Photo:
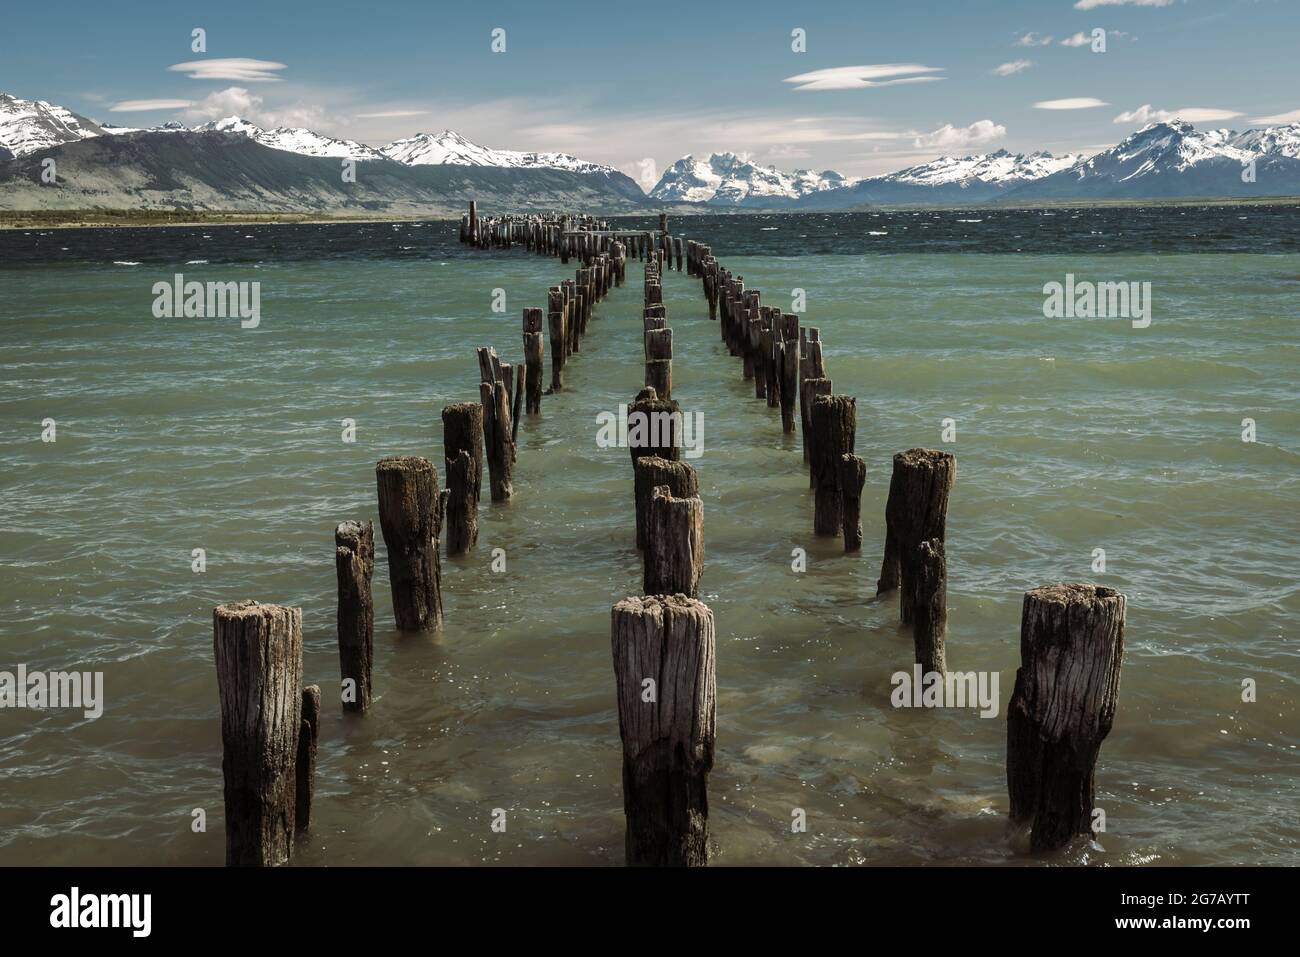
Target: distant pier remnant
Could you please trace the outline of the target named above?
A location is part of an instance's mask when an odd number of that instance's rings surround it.
[[[213,609],[214,651],[221,711],[227,866],[273,866],[286,863],[291,857],[297,806],[297,773],[302,697],[302,634],[300,609],[243,600]]]
[[[1007,769],[1011,819],[1031,825],[1030,845],[1035,851],[1060,848],[1076,835],[1091,834],[1095,789],[1095,767],[1101,743],[1111,730],[1117,705],[1124,640],[1126,597],[1113,589],[1087,584],[1056,584],[1026,592],[1022,608],[1021,660],[1008,710]]]
[[[627,865],[702,866],[709,862],[707,781],[714,759],[716,712],[715,630],[712,612],[704,603],[678,594],[627,598],[612,606],[612,644],[623,760],[623,784],[626,825],[625,851]]]
[[[438,543],[442,521],[442,505],[436,469],[428,459],[410,456],[395,456],[380,460],[376,467],[380,524],[386,547],[394,615],[398,629],[404,631],[420,631],[439,628],[442,624],[441,570]]]
[[[930,539],[944,541],[948,498],[956,473],[955,457],[950,453],[922,448],[914,448],[894,455],[893,469],[886,507],[886,539],[877,595],[898,587],[900,594],[900,621],[911,624],[915,585],[915,566],[920,542]]]
[[[343,711],[363,714],[372,703],[373,634],[373,613],[372,580],[375,557],[372,522],[346,521],[337,526],[335,532],[337,587],[337,620]]]

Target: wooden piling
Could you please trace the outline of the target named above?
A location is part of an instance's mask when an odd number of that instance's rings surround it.
[[[345,521],[336,527],[337,626],[340,664],[342,708],[345,712],[364,713],[372,703],[373,632],[374,616],[372,580],[375,559],[373,529],[373,522]]]
[[[671,400],[672,384],[672,330],[664,328],[645,332],[645,385],[656,389],[657,395],[662,399]]]
[[[308,685],[302,693],[296,769],[295,816],[295,832],[301,833],[309,830],[314,789],[321,704],[321,691],[318,685]]]
[[[227,866],[276,866],[290,860],[296,817],[298,740],[300,731],[302,683],[302,638],[300,609],[243,601],[216,607],[213,612],[214,652],[221,709]]]
[[[656,455],[648,455],[634,459],[634,491],[636,515],[636,543],[639,550],[646,549],[648,517],[653,490],[659,486],[667,486],[673,496],[679,498],[699,497],[698,474],[688,462],[670,460]]]
[[[523,339],[526,374],[525,397],[525,411],[529,414],[539,414],[543,390],[543,358],[544,352],[542,330],[543,312],[542,308],[524,308],[523,313]]]
[[[795,411],[799,393],[800,333],[798,316],[794,314],[783,314],[781,318],[780,366],[778,370],[781,413],[783,432],[789,434],[795,432]]]
[[[860,508],[861,494],[865,479],[865,462],[853,453],[846,453],[839,456],[837,464],[841,503],[844,550],[848,552],[860,551],[863,533],[860,518]]]
[[[480,393],[485,453],[488,463],[491,501],[506,501],[511,498],[514,449],[510,393],[513,387],[508,385],[509,367],[500,362],[493,348],[479,348],[477,352],[481,376]]]
[[[376,467],[380,524],[386,548],[394,615],[398,629],[404,631],[419,631],[442,627],[441,569],[438,542],[441,526],[441,500],[436,469],[428,459],[410,456],[393,456],[380,460]]]
[[[480,500],[483,462],[484,457],[483,408],[482,403],[462,402],[445,406],[442,411],[444,455],[445,462],[455,461],[461,451],[467,452],[471,460],[469,472],[472,485],[473,499],[476,505]]]
[[[701,601],[678,596],[627,597],[613,606],[611,620],[612,646],[623,757],[623,785],[626,822],[625,853],[628,866],[706,866],[709,857],[707,779],[713,764],[716,720],[716,653],[713,614]],[[647,678],[653,685],[653,694],[648,694]]]
[[[558,286],[552,286],[548,292],[548,327],[550,336],[551,358],[551,391],[556,394],[563,390],[563,371],[566,352],[564,320],[565,316],[563,288]]]
[[[674,461],[680,460],[682,436],[679,431],[682,425],[680,408],[676,400],[666,400],[658,397],[655,387],[648,387],[640,391],[637,397],[628,407],[628,445],[633,463],[642,456],[655,455]]]
[[[814,532],[818,535],[832,536],[840,534],[843,523],[842,497],[839,472],[841,455],[854,452],[856,421],[856,398],[840,395],[818,396],[812,406],[812,426],[814,437],[814,459],[812,464],[815,497],[814,512]]]
[[[1020,642],[1021,660],[1007,714],[1007,771],[1011,819],[1030,825],[1033,850],[1058,849],[1076,835],[1091,834],[1095,793],[1095,767],[1101,743],[1111,730],[1117,705],[1124,640],[1126,597],[1113,589],[1087,584],[1059,584],[1040,587],[1024,594]]]
[[[669,486],[662,485],[652,488],[646,522],[643,586],[645,594],[682,594],[692,598],[698,597],[698,587],[703,568],[704,553],[702,500],[697,496],[680,498],[674,497]]]
[[[934,672],[942,674],[946,672],[945,638],[947,622],[946,599],[946,556],[943,540],[935,538],[923,541],[917,545],[916,574],[914,582],[913,629],[915,661],[921,665],[924,673]]]
[[[952,453],[928,449],[916,448],[895,455],[886,509],[886,539],[877,595],[894,588],[899,588],[900,620],[905,624],[911,622],[915,586],[914,581],[917,547],[921,541],[932,539],[944,540],[948,497],[955,477],[956,465]]]
[[[444,537],[446,541],[446,550],[449,557],[465,553],[477,544],[477,504],[474,499],[473,481],[472,477],[474,464],[470,454],[462,449],[455,459],[445,460],[446,491],[447,502],[444,519]]]

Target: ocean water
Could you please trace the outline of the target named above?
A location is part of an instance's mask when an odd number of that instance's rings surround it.
[[[677,217],[671,228],[704,241],[772,305],[803,289],[836,391],[858,397],[857,451],[867,461],[862,554],[812,535],[812,502],[799,448],[722,347],[697,281],[669,272],[664,293],[675,340],[674,398],[703,414],[706,567],[701,591],[717,622],[718,734],[709,810],[716,865],[945,864],[1288,864],[1299,850],[1300,409],[1297,405],[1300,233],[1293,206]],[[0,864],[222,864],[224,849],[220,731],[210,609],[242,597],[302,607],[306,681],[325,688],[313,830],[296,848],[294,864],[622,864],[620,752],[609,636],[609,606],[640,589],[628,451],[597,447],[597,415],[629,400],[641,385],[640,263],[603,304],[566,372],[566,388],[520,425],[514,501],[482,507],[478,550],[443,563],[446,628],[435,636],[395,632],[382,543],[375,575],[375,708],[362,719],[345,717],[331,698],[338,679],[332,528],[342,519],[376,519],[374,462],[393,453],[442,458],[440,408],[477,397],[476,345],[520,356],[520,313],[576,267],[520,251],[461,250],[453,223],[0,232],[0,668],[103,670],[104,714],[0,710]],[[1057,580],[1105,583],[1128,595],[1127,638],[1118,712],[1097,768],[1106,832],[1051,855],[1030,855],[1006,825],[1005,714],[1017,667],[1020,605],[1025,590]],[[918,444],[952,450],[959,466],[948,518],[950,668],[999,674],[999,715],[890,707],[891,673],[911,669],[912,643],[893,602],[875,601],[891,454]],[[237,319],[154,319],[152,286],[180,272],[188,279],[261,282],[261,325],[242,330]],[[1077,280],[1151,282],[1152,321],[1044,318],[1044,283]],[[792,549],[807,549],[807,572],[791,571]],[[807,812],[807,833],[791,833],[793,809]],[[507,570],[491,572],[491,549],[505,549]],[[206,572],[191,571],[193,548],[206,549]],[[495,808],[507,810],[506,833],[490,830]],[[356,443],[342,442],[342,419],[356,420]],[[494,289],[506,291],[506,314],[491,312]],[[57,442],[40,440],[45,418],[57,422]],[[1105,548],[1106,572],[1092,571],[1094,548]],[[1257,701],[1241,701],[1245,678],[1256,682]],[[956,441],[942,441],[943,419],[955,419]]]

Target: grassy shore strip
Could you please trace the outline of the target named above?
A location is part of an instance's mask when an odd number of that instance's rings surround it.
[[[460,217],[444,211],[431,211],[421,214],[407,213],[271,212],[168,210],[127,210],[0,210],[0,229],[293,224],[297,223],[334,224],[388,222],[454,221]],[[1300,204],[1300,196],[1263,196],[1244,198],[1215,197],[1132,200],[1127,199],[1086,201],[1068,200],[1033,202],[996,201],[964,206],[912,204],[865,206],[839,210],[766,209],[754,207],[711,207],[700,204],[670,204],[665,208],[676,215],[732,215],[784,213],[794,215],[816,215],[926,209],[968,212],[996,210],[1037,209],[1086,209],[1108,207],[1293,205]]]

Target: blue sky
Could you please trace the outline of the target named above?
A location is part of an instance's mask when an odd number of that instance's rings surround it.
[[[1113,144],[1151,119],[1180,114],[1200,126],[1240,128],[1300,118],[1300,3],[1290,0],[937,0],[782,3],[627,3],[258,2],[110,4],[71,0],[60,5],[8,4],[0,47],[0,91],[57,103],[96,119],[127,126],[152,125],[175,118],[191,124],[237,112],[260,125],[299,125],[377,145],[425,130],[455,129],[474,141],[501,148],[565,151],[641,175],[649,160],[657,173],[683,154],[730,150],[782,167],[834,168],[852,176],[885,172],[939,155],[992,150],[1094,151]],[[206,53],[191,52],[191,30],[206,30]],[[493,28],[505,29],[505,53],[491,51]],[[1092,52],[1093,30],[1106,30],[1106,52]],[[795,28],[806,33],[806,52],[791,50]]]

